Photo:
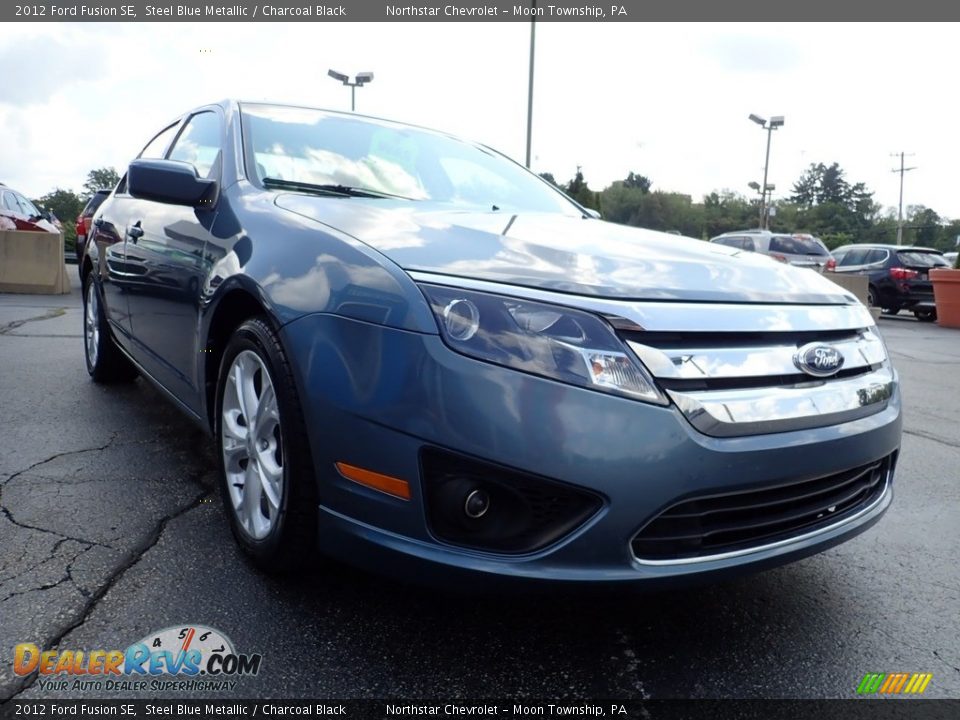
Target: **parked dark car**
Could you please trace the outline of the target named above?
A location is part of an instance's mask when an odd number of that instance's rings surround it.
[[[108,189],[99,189],[88,200],[84,207],[81,211],[76,220],[76,255],[78,260],[82,257],[85,243],[90,231],[94,215],[111,191]]]
[[[14,229],[26,231],[59,232],[59,228],[51,221],[49,214],[41,210],[31,201],[22,194],[10,187],[0,183],[0,215],[14,224]]]
[[[836,272],[863,275],[869,279],[869,304],[881,308],[884,313],[896,314],[901,310],[911,311],[920,321],[932,321],[937,319],[932,286],[927,274],[931,268],[948,267],[949,263],[940,251],[931,248],[880,244],[856,244],[841,247],[833,251],[837,263]]]
[[[144,376],[216,439],[223,501],[236,541],[261,568],[285,568],[317,551],[405,578],[455,583],[469,579],[664,584],[719,578],[790,562],[846,540],[872,526],[888,508],[902,430],[898,380],[870,313],[853,296],[818,274],[700,241],[603,222],[534,174],[485,146],[416,127],[348,114],[265,104],[226,102],[192,111],[159,130],[99,211],[82,265],[86,369],[97,383]]]

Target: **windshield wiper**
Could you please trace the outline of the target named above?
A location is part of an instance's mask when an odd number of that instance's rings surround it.
[[[266,177],[262,181],[265,187],[272,188],[296,190],[319,193],[341,197],[391,198],[397,198],[407,200],[413,200],[411,198],[368,188],[363,188],[338,184],[317,184],[297,181],[293,181],[270,177]]]

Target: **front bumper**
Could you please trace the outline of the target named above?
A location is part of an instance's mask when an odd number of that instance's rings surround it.
[[[877,522],[892,500],[892,484],[863,512],[827,528],[751,552],[681,563],[651,564],[636,560],[630,541],[649,520],[668,507],[691,496],[752,490],[830,474],[890,456],[899,449],[901,432],[900,397],[897,390],[881,412],[840,425],[745,437],[709,437],[696,431],[676,408],[655,406],[563,384],[464,357],[449,350],[439,338],[321,314],[301,318],[283,327],[282,336],[301,393],[320,494],[320,546],[323,553],[416,581],[506,580],[605,583],[636,582],[651,586],[716,579],[786,563],[847,540]],[[604,499],[600,510],[582,525],[547,547],[524,555],[507,555],[463,548],[438,540],[431,531],[424,503],[420,456],[424,447],[437,447],[593,491]],[[343,478],[333,467],[339,461],[408,481],[412,493],[409,501],[390,496]]]

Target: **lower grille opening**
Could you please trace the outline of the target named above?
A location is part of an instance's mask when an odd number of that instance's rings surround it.
[[[644,526],[630,543],[634,554],[640,560],[668,560],[689,559],[748,549],[790,538],[838,523],[871,504],[884,493],[894,460],[892,455],[880,460],[827,476],[765,489],[689,499],[667,509]]]

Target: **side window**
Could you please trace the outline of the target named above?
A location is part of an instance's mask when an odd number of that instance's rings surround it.
[[[883,263],[887,257],[887,252],[879,249],[873,249],[868,252],[864,261],[865,264],[871,265]]]
[[[22,212],[12,192],[5,192],[3,195],[3,203],[5,208],[10,211],[19,214],[23,213]]]
[[[41,213],[37,207],[32,202],[26,198],[18,195],[16,199],[19,201],[23,213],[29,217],[40,217]]]
[[[219,118],[214,112],[204,112],[193,116],[182,130],[169,155],[169,159],[190,163],[196,168],[198,175],[202,178],[210,176],[211,172],[219,157],[221,143],[220,122]]]
[[[745,251],[755,252],[756,250],[755,244],[753,239],[749,237],[744,237],[740,239],[741,241],[740,245]]]
[[[865,249],[851,249],[842,259],[840,265],[843,266],[856,266],[864,264],[865,257],[868,251]]]
[[[739,247],[738,238],[730,237],[722,237],[714,241],[718,244],[730,247]]]
[[[142,159],[163,159],[164,153],[176,130],[178,124],[173,124],[162,131],[153,138],[142,151],[138,157]]]

